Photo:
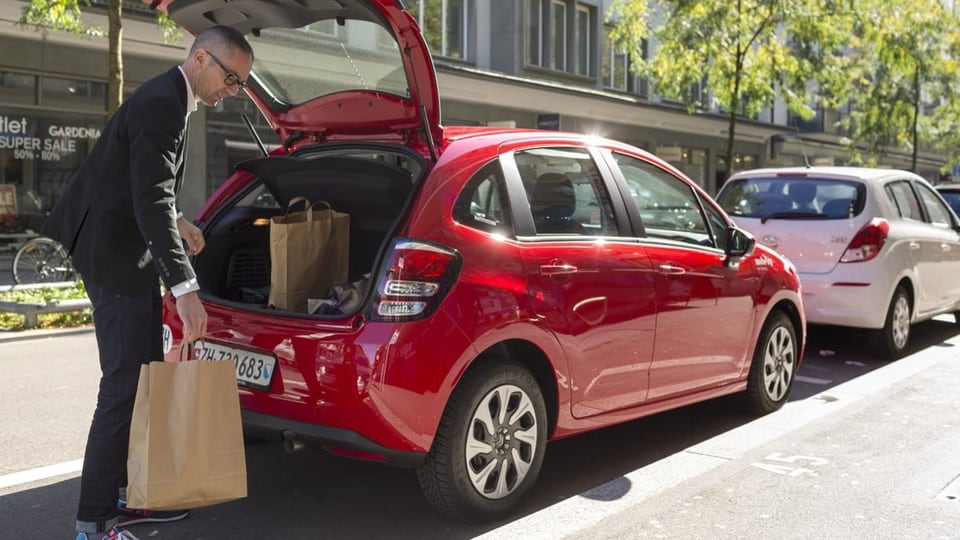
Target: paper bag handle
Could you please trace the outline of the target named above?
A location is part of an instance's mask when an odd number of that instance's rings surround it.
[[[296,196],[290,200],[284,214],[285,218],[288,215],[294,205],[303,202],[305,203],[306,221],[312,221],[312,215],[314,207],[318,204],[323,204],[326,208],[324,209],[332,210],[332,207],[328,201],[321,200],[311,203],[309,199],[304,196]]]
[[[178,360],[181,362],[195,360],[199,360],[199,358],[196,354],[196,345],[199,341],[201,348],[205,348],[203,339],[198,339],[193,342],[189,343],[186,341],[182,341],[180,345],[179,358]],[[185,354],[187,358],[183,358]]]
[[[300,202],[304,202],[305,209],[309,211],[312,207],[311,202],[306,197],[302,196],[296,196],[290,200],[284,213],[284,216],[288,215],[291,210],[292,210],[293,206]]]

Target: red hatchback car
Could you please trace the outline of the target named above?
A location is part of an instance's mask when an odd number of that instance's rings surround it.
[[[802,355],[805,327],[797,274],[789,263],[736,227],[710,197],[680,172],[654,156],[629,145],[586,135],[532,130],[441,126],[437,83],[430,56],[416,22],[398,1],[175,0],[167,6],[171,17],[192,32],[227,23],[247,34],[257,56],[247,92],[279,136],[279,149],[241,164],[197,215],[208,245],[194,261],[210,321],[203,356],[236,361],[243,420],[248,433],[285,440],[289,449],[313,445],[336,454],[415,468],[425,496],[441,511],[464,520],[491,520],[508,513],[537,480],[547,442],[735,392],[760,414],[776,410],[786,402]],[[306,314],[269,306],[270,271],[269,222],[297,196],[326,201],[350,217],[349,281],[354,300]],[[165,298],[165,348],[174,352],[182,335],[171,295]]]

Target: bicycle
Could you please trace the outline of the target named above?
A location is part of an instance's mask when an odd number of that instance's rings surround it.
[[[37,237],[28,241],[21,246],[14,257],[12,269],[14,283],[21,284],[73,281],[78,280],[78,275],[72,264],[71,259],[61,244],[55,240],[45,237]]]

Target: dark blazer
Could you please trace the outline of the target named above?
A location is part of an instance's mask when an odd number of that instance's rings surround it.
[[[175,67],[141,85],[121,106],[108,122],[100,137],[48,217],[41,234],[59,240],[65,246],[84,280],[119,293],[143,292],[156,285],[158,274],[168,288],[195,276],[182,244],[176,225],[176,195],[182,182],[186,125],[187,93],[185,80],[179,68]]]

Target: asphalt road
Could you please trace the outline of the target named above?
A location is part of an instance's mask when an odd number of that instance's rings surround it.
[[[258,443],[247,445],[249,495],[246,499],[195,511],[189,519],[176,523],[133,526],[132,531],[143,539],[331,538],[400,539],[499,537],[551,537],[510,528],[548,513],[558,502],[577,500],[601,486],[637,490],[621,480],[726,433],[754,425],[755,418],[741,414],[731,399],[720,399],[557,442],[548,447],[543,471],[534,491],[514,518],[502,523],[474,526],[450,522],[431,509],[421,496],[413,472],[344,459],[309,450],[288,456],[277,443]],[[0,396],[0,538],[68,538],[73,530],[74,511],[79,487],[77,477],[85,436],[94,405],[97,371],[95,343],[91,333],[24,341],[0,342],[0,373],[5,375]],[[865,347],[865,335],[842,329],[814,328],[791,400],[795,403],[822,401],[825,391],[888,364],[874,360]],[[936,350],[958,333],[954,324],[934,321],[914,328],[914,351]],[[666,476],[642,487],[657,490],[669,488],[673,480]],[[761,420],[776,423],[778,412]]]

